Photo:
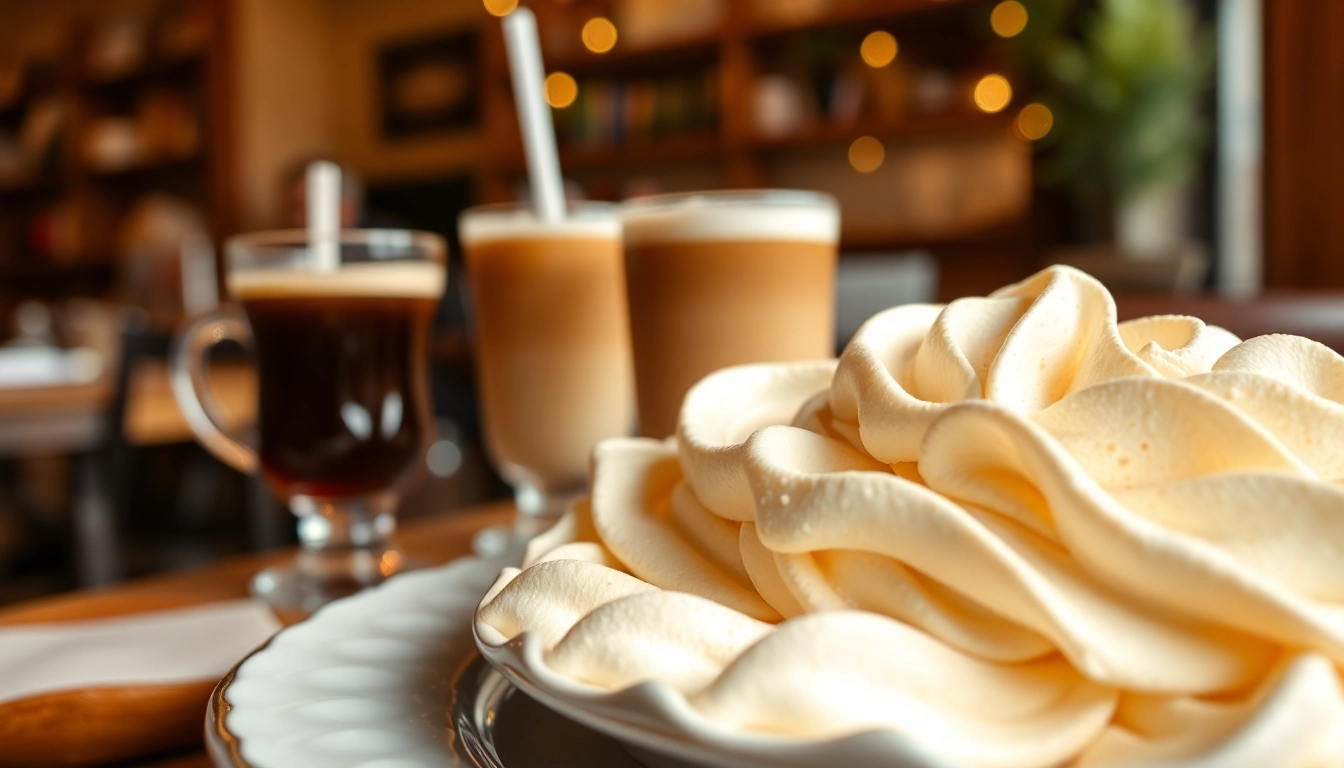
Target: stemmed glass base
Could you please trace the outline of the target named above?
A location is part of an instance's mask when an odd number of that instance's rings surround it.
[[[480,531],[473,537],[472,548],[477,555],[488,558],[503,558],[510,562],[520,562],[526,545],[532,538],[548,529],[568,508],[570,504],[584,492],[584,482],[559,490],[543,491],[530,483],[523,482],[514,486],[515,500],[518,512],[511,524],[488,527]]]
[[[373,497],[345,500],[318,499],[295,495],[288,504],[297,518],[301,550],[291,562],[267,568],[255,575],[251,583],[251,592],[279,611],[310,613],[325,604],[377,584],[410,567],[404,554],[395,547],[393,540],[395,498],[388,494]]]
[[[255,574],[250,585],[251,594],[264,600],[276,610],[310,613],[329,602],[351,595],[367,587],[376,585],[407,568],[405,555],[394,548],[388,547],[380,550],[354,549],[339,553],[301,551],[292,562],[267,568]]]

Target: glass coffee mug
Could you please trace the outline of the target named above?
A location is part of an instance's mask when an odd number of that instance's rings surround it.
[[[349,230],[339,240],[310,247],[305,231],[260,232],[231,238],[226,245],[228,290],[238,307],[224,308],[195,320],[178,335],[171,363],[172,383],[178,404],[199,441],[220,459],[246,474],[260,469],[272,492],[297,516],[301,550],[294,563],[260,572],[253,580],[252,592],[279,608],[307,610],[381,581],[404,567],[404,559],[394,546],[395,512],[402,487],[422,461],[434,428],[427,388],[428,333],[445,283],[445,244],[437,235],[399,230]],[[226,424],[205,380],[207,350],[228,338],[252,350],[258,370],[258,419],[253,434],[244,435]]]

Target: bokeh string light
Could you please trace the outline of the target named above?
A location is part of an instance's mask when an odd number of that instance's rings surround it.
[[[1022,108],[1018,115],[1015,123],[1018,133],[1024,138],[1034,141],[1042,138],[1049,133],[1053,125],[1053,113],[1048,107],[1040,103],[1031,103]]]
[[[502,17],[512,13],[518,6],[518,0],[483,0],[485,9],[491,14],[495,16]]]
[[[581,34],[582,41],[587,49],[595,53],[605,53],[611,50],[616,44],[618,36],[616,27],[609,19],[602,17],[594,17],[584,24]]]
[[[578,86],[576,81],[569,73],[557,71],[547,76],[544,84],[546,100],[552,108],[564,108],[570,106],[576,100],[578,93]]]
[[[993,114],[1001,111],[1008,106],[1012,98],[1012,89],[1010,83],[1002,74],[988,74],[981,78],[976,85],[973,92],[973,99],[976,106],[984,112]]]
[[[896,38],[886,31],[878,30],[867,35],[861,43],[860,52],[863,61],[871,67],[878,68],[886,66],[896,58],[899,48]]]
[[[1017,0],[1006,0],[997,4],[991,13],[990,23],[993,31],[1002,38],[1010,38],[1019,34],[1026,28],[1029,16],[1025,7]]]
[[[885,158],[885,150],[881,142],[872,136],[863,136],[856,139],[850,146],[848,153],[849,162],[854,169],[861,173],[872,173],[883,165]]]

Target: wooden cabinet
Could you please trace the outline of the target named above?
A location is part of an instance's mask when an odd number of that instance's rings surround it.
[[[1000,72],[1026,89],[1012,46],[991,33],[989,18],[995,3],[981,0],[815,0],[773,3],[745,0],[687,3],[686,9],[718,5],[723,11],[710,23],[662,39],[621,41],[607,54],[584,50],[580,30],[587,19],[606,15],[622,28],[622,14],[636,14],[639,2],[559,2],[536,0],[528,4],[539,16],[547,72],[569,72],[578,82],[579,96],[572,105],[554,110],[565,176],[581,185],[589,197],[614,200],[638,193],[720,187],[806,186],[838,194],[845,212],[843,247],[848,250],[889,250],[904,247],[1021,240],[1028,235],[1032,187],[1031,147],[1013,128],[1017,112],[1031,99],[1016,93],[1006,109],[992,115],[976,107],[970,95],[979,77]],[[512,199],[526,174],[499,25],[487,25],[483,67],[487,150],[482,195],[492,201]],[[866,67],[860,57],[860,41],[878,29],[894,34],[899,46],[895,61],[884,67]],[[849,164],[850,144],[863,135],[878,139],[886,155],[876,170],[863,174]]]
[[[1265,28],[1265,283],[1269,288],[1344,288],[1344,215],[1340,214],[1344,193],[1344,49],[1338,38],[1344,27],[1344,3],[1313,0],[1264,0],[1263,9]]]
[[[124,250],[117,241],[137,205],[155,192],[169,196],[200,216],[202,227],[216,239],[233,231],[228,72],[228,0],[160,0],[127,9],[115,3],[97,6],[95,14],[47,19],[65,30],[64,43],[56,54],[19,61],[11,74],[16,86],[0,96],[0,155],[12,152],[9,164],[0,156],[0,319],[8,317],[14,303],[27,297],[55,301],[71,296],[107,296],[120,290]],[[50,4],[51,14],[62,13],[57,4]]]

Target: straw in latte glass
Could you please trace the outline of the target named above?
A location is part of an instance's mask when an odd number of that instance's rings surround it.
[[[487,446],[497,469],[513,487],[519,512],[513,525],[484,530],[473,540],[478,554],[491,555],[518,553],[529,538],[552,522],[575,492],[582,490],[587,441],[621,433],[611,425],[621,419],[590,404],[595,390],[612,386],[611,409],[620,409],[625,375],[591,375],[590,381],[580,383],[576,360],[555,356],[568,319],[548,316],[547,309],[516,307],[516,316],[508,317],[516,297],[533,290],[556,301],[588,301],[592,327],[620,328],[622,353],[628,356],[624,296],[618,297],[619,310],[603,314],[590,306],[609,294],[622,295],[615,276],[609,293],[601,277],[620,275],[620,224],[609,206],[577,204],[572,212],[566,209],[550,108],[543,94],[543,66],[535,16],[526,8],[518,8],[503,19],[505,44],[532,192],[531,212],[520,206],[482,206],[462,213],[460,228],[476,305],[478,371]],[[545,397],[554,397],[531,445],[520,450],[516,426]],[[533,354],[527,362],[520,362],[513,349],[520,335],[530,336]],[[539,376],[523,382],[516,366],[534,366]],[[559,467],[580,464],[576,488],[571,473]],[[583,284],[566,284],[587,269]],[[568,400],[555,392],[583,390]],[[625,401],[633,401],[633,389],[626,387]],[[581,238],[596,233],[589,248]],[[552,391],[524,390],[555,385]],[[606,364],[603,369],[616,370],[621,364]]]
[[[544,72],[535,15],[528,8],[518,8],[502,20],[514,92],[536,212],[543,221],[555,222],[565,218],[565,205],[561,173],[550,109],[544,97]]]

